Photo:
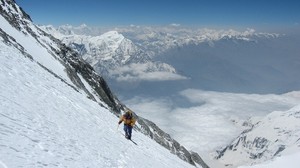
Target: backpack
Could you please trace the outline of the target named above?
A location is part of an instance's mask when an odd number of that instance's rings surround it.
[[[128,112],[127,111],[124,115],[125,119],[127,120],[131,120],[132,118],[132,113]]]
[[[133,116],[132,112],[126,112],[123,116],[125,120],[124,123],[125,124],[133,126],[135,125],[136,120]]]

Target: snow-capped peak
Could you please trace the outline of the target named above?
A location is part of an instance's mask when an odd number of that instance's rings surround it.
[[[120,34],[116,31],[109,31],[105,33],[100,36],[104,38],[113,39],[123,38],[125,37],[121,34]]]
[[[87,28],[88,26],[88,25],[84,23],[80,25],[79,28],[84,29],[82,28]]]
[[[99,36],[97,36],[90,38],[90,44],[101,46],[105,46],[105,47],[110,49],[111,51],[108,52],[115,52],[118,47],[119,49],[119,47],[124,39],[125,39],[123,35],[118,33],[117,31],[110,31],[108,32],[103,34]],[[126,41],[130,43],[130,41],[128,40]]]
[[[131,40],[127,39],[121,34],[116,31],[110,31],[101,35],[92,37],[83,35],[74,35],[59,37],[62,41],[82,55],[82,57],[92,65],[94,66],[100,64],[103,66],[119,66],[126,63],[128,59],[133,56],[137,53],[141,53],[137,47],[133,44]],[[102,64],[102,61],[109,61],[115,63]]]

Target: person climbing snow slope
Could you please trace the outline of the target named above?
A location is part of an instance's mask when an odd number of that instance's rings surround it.
[[[126,138],[130,140],[131,140],[132,130],[133,126],[134,126],[136,121],[134,117],[133,116],[132,111],[128,110],[127,112],[126,110],[126,113],[122,115],[118,123],[120,125],[123,121],[124,123],[124,124],[125,138]]]

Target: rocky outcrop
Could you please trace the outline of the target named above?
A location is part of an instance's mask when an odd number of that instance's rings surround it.
[[[137,121],[139,125],[140,126],[136,127],[138,130],[151,138],[164,147],[168,149],[172,153],[176,155],[183,160],[195,166],[199,165],[204,168],[208,168],[208,166],[196,152],[189,151],[184,147],[181,145],[168,134],[163,131],[154,123],[144,118],[136,116],[138,119]]]

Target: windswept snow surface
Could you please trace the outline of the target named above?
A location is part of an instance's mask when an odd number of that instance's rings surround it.
[[[38,43],[36,39],[35,39],[30,35],[26,34],[26,35],[22,32],[17,30],[13,27],[10,24],[6,19],[1,16],[0,17],[1,29],[8,34],[14,38],[20,45],[24,47],[26,52],[32,56],[35,60],[53,72],[70,84],[72,84],[71,80],[68,77],[66,72],[65,74],[65,67],[59,62],[59,58],[54,57],[54,55],[52,55],[47,47],[47,43],[51,43],[51,41],[48,37],[44,36],[42,37],[40,42],[42,43],[42,44]],[[28,23],[28,26],[38,35],[39,35],[38,31],[35,26],[31,23]],[[53,45],[50,47],[58,48],[54,44],[50,44]],[[44,46],[42,46],[43,43]]]
[[[36,62],[24,57],[19,51],[0,42],[0,155],[0,167],[7,167],[11,168],[18,167],[180,167],[193,167],[179,159],[168,151],[139,132],[133,131],[133,138],[137,145],[125,139],[121,133],[121,127],[117,132],[117,126],[118,118],[104,108],[100,107],[97,103],[92,101],[83,93],[77,92],[39,66]]]

